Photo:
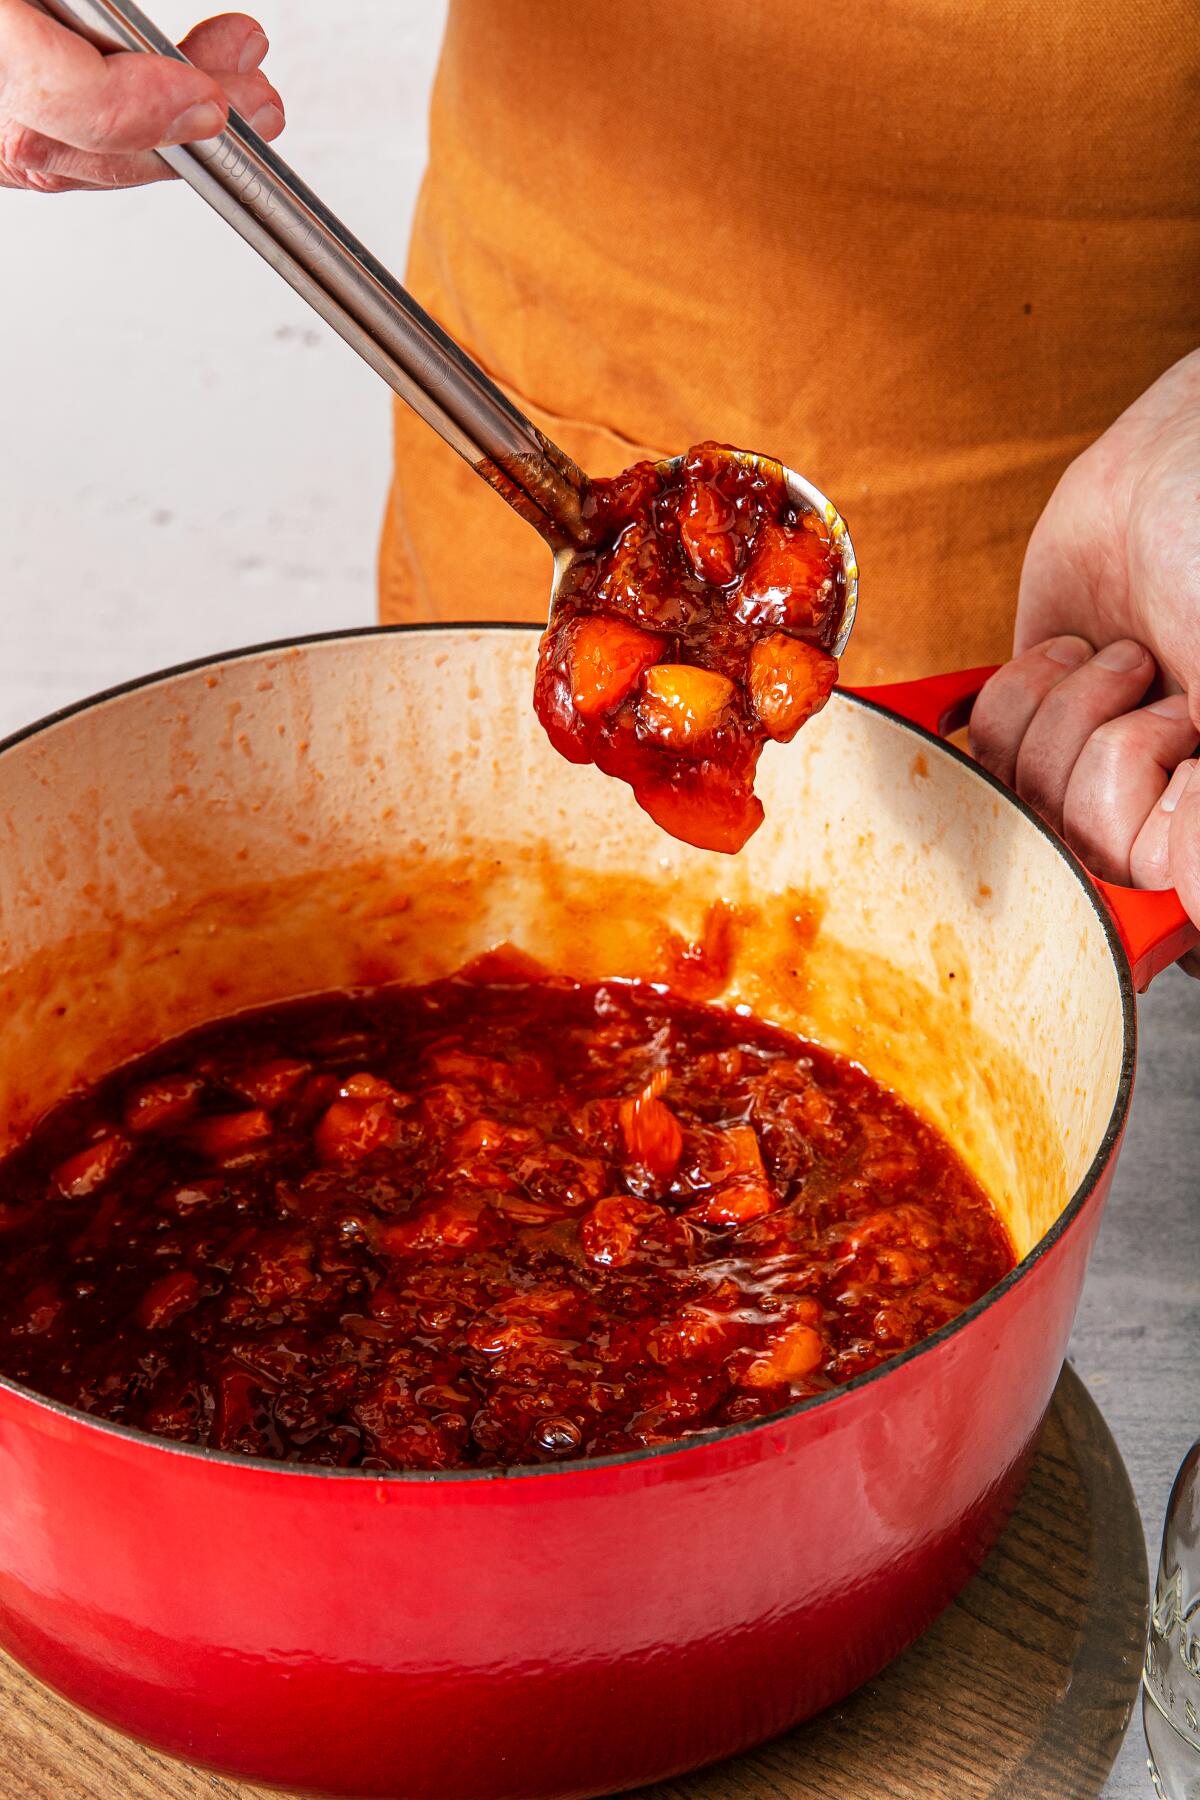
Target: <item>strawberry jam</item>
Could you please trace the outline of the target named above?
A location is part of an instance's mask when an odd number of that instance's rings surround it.
[[[254,1456],[372,1470],[451,1470],[555,1462],[631,1450],[766,1416],[872,1368],[951,1320],[1013,1266],[1011,1245],[986,1196],[944,1140],[854,1064],[755,1020],[633,983],[579,985],[494,956],[450,980],[290,1003],[214,1025],[176,1041],[59,1106],[0,1167],[0,1371],[51,1398],[147,1432]]]
[[[761,747],[769,739],[786,743],[827,700],[838,671],[831,653],[846,605],[841,552],[823,518],[792,503],[780,464],[707,442],[689,451],[676,471],[647,461],[592,487],[584,515],[596,547],[577,554],[559,588],[542,646],[535,695],[536,711],[556,749],[573,762],[588,762],[631,783],[637,802],[670,834],[705,848],[737,852],[764,818],[753,784]]]

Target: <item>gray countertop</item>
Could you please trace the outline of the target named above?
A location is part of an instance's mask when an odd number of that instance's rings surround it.
[[[1200,1266],[1200,984],[1174,971],[1158,979],[1139,1003],[1139,1068],[1130,1122],[1072,1340],[1071,1357],[1102,1409],[1124,1456],[1141,1511],[1151,1571],[1156,1565],[1164,1510],[1176,1469],[1200,1429],[1200,1395],[1196,1359]],[[1145,1800],[1152,1795],[1138,1715],[1104,1793],[1113,1800]]]

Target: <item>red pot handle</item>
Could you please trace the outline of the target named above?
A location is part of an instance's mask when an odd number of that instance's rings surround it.
[[[1151,891],[1115,885],[1093,877],[1093,882],[1111,914],[1131,967],[1135,987],[1141,992],[1155,976],[1200,943],[1200,930],[1189,918],[1175,890]],[[943,738],[966,724],[975,698],[995,668],[987,666],[897,683],[848,690]]]

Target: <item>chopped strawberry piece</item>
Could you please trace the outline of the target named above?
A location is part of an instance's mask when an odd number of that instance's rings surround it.
[[[639,629],[618,618],[594,615],[579,619],[571,638],[571,697],[577,712],[587,718],[612,711],[633,689],[642,673],[656,661],[664,646],[662,637]]]
[[[736,617],[743,623],[811,631],[819,636],[826,631],[835,599],[830,547],[826,541],[799,526],[768,522],[760,528],[753,552],[737,591],[734,607]]]
[[[675,629],[686,619],[689,609],[686,596],[682,593],[668,545],[658,534],[649,518],[638,518],[621,530],[607,553],[592,598],[606,615],[652,630]]]
[[[526,1194],[509,1190],[501,1190],[490,1195],[491,1203],[506,1221],[518,1226],[542,1226],[568,1217],[568,1209],[548,1201],[533,1200]]]
[[[188,1130],[188,1141],[199,1152],[212,1160],[223,1161],[243,1155],[258,1148],[273,1135],[274,1127],[268,1114],[259,1108],[242,1112],[211,1115],[195,1122]]]
[[[788,1326],[776,1337],[765,1352],[755,1358],[742,1373],[740,1379],[742,1386],[769,1387],[802,1381],[819,1367],[825,1356],[825,1345],[819,1332],[810,1324],[796,1323]]]
[[[657,465],[645,459],[633,465],[615,477],[593,484],[585,500],[584,515],[590,541],[596,541],[609,536],[644,510],[663,485],[663,477]]]
[[[843,1255],[853,1255],[881,1243],[896,1244],[925,1251],[932,1249],[938,1244],[939,1236],[936,1220],[927,1209],[915,1203],[909,1202],[875,1211],[857,1223],[844,1240]],[[905,1168],[902,1175],[910,1177],[914,1171]]]
[[[745,1178],[765,1182],[766,1177],[760,1145],[755,1130],[750,1125],[737,1125],[712,1133],[705,1139],[702,1163],[703,1177],[716,1187],[734,1178]]]
[[[698,1178],[712,1184],[713,1192],[690,1208],[688,1216],[709,1227],[736,1227],[747,1224],[774,1211],[776,1200],[765,1170],[757,1134],[751,1126],[740,1125],[704,1135],[699,1154]]]
[[[259,1309],[270,1310],[298,1299],[315,1286],[317,1278],[313,1269],[313,1245],[307,1234],[301,1231],[275,1230],[269,1228],[253,1233],[237,1268],[236,1280]]]
[[[134,1134],[169,1131],[185,1123],[194,1114],[205,1085],[203,1078],[196,1075],[177,1074],[157,1078],[133,1090],[126,1096],[123,1112],[125,1127]]]
[[[496,1241],[503,1233],[495,1211],[486,1203],[482,1193],[465,1191],[452,1200],[442,1201],[415,1213],[403,1221],[383,1227],[378,1234],[378,1241],[385,1250],[394,1255],[405,1255],[420,1251],[448,1249],[459,1251]]]
[[[199,1302],[202,1292],[199,1280],[191,1271],[176,1270],[160,1278],[143,1296],[136,1310],[137,1323],[144,1329],[151,1330],[165,1327],[190,1310]]]
[[[503,1098],[514,1098],[518,1090],[512,1067],[505,1059],[472,1054],[458,1048],[435,1050],[429,1057],[429,1067],[437,1074],[457,1082],[477,1084],[493,1095]]]
[[[311,1070],[310,1062],[290,1058],[275,1058],[251,1065],[226,1078],[226,1085],[256,1106],[273,1110],[292,1097],[301,1087]]]
[[[388,1082],[364,1070],[347,1077],[341,1085],[341,1096],[357,1100],[372,1100],[387,1101],[397,1105],[403,1103],[404,1096]]]
[[[395,1129],[395,1112],[387,1101],[377,1100],[344,1099],[333,1102],[313,1133],[319,1159],[326,1164],[345,1164],[360,1161],[388,1145]]]
[[[644,1234],[668,1219],[666,1213],[657,1205],[631,1197],[613,1196],[599,1200],[583,1220],[580,1231],[584,1252],[590,1262],[601,1267],[621,1267],[632,1258]]]
[[[752,787],[752,768],[748,774],[705,761],[696,780],[681,778],[677,772],[665,779],[639,778],[633,786],[637,803],[670,835],[701,848],[732,854],[740,849],[761,823],[765,812]]]
[[[513,1174],[530,1196],[537,1200],[550,1203],[564,1210],[581,1210],[603,1195],[610,1186],[609,1171],[601,1158],[582,1157],[554,1146],[542,1144],[541,1148],[519,1157],[511,1166]]]
[[[132,1148],[128,1141],[117,1134],[100,1139],[60,1164],[54,1171],[52,1180],[60,1195],[69,1199],[79,1199],[89,1196],[103,1186],[129,1158]]]
[[[878,1246],[874,1253],[874,1259],[881,1278],[890,1285],[900,1287],[910,1286],[925,1276],[929,1269],[928,1258],[919,1258],[892,1246]]]
[[[688,1209],[688,1217],[701,1224],[711,1227],[738,1227],[773,1212],[776,1203],[767,1182],[751,1178],[737,1178]]]
[[[480,1155],[496,1155],[502,1152],[531,1147],[537,1140],[536,1134],[530,1130],[505,1124],[487,1117],[479,1117],[454,1135],[454,1153],[464,1159]]]
[[[255,1425],[259,1409],[255,1404],[255,1398],[261,1391],[257,1378],[247,1370],[235,1367],[229,1367],[222,1371],[217,1386],[215,1410],[209,1436],[210,1443],[220,1449],[241,1451],[246,1454],[264,1454],[267,1446]]]
[[[58,1287],[52,1283],[40,1283],[29,1291],[9,1327],[15,1336],[37,1337],[51,1332],[66,1308],[66,1298]]]
[[[749,687],[753,708],[769,735],[777,741],[789,741],[806,721],[825,705],[839,672],[836,660],[821,649],[783,633],[775,633],[753,644],[749,661]]]
[[[736,1341],[736,1325],[727,1314],[699,1304],[685,1305],[673,1318],[665,1319],[652,1333],[648,1343],[649,1352],[658,1360],[669,1365],[679,1362],[719,1362],[730,1348],[731,1340]]]
[[[704,748],[728,719],[736,698],[736,688],[729,677],[691,665],[659,663],[646,672],[637,711],[640,726],[665,746],[687,754]]]
[[[737,514],[734,504],[712,484],[692,477],[684,483],[679,510],[680,539],[689,563],[697,579],[719,586],[727,585],[736,577],[743,555],[743,541],[734,530]]]

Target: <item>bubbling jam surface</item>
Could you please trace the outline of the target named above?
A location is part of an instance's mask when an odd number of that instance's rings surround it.
[[[837,663],[832,654],[847,597],[840,550],[823,518],[792,503],[780,464],[707,442],[690,449],[676,472],[646,461],[592,487],[584,517],[597,547],[578,553],[557,594],[542,645],[535,691],[535,709],[555,748],[570,761],[589,762],[631,784],[637,801],[665,831],[702,847],[735,853],[763,820],[753,780],[765,741],[787,742],[825,702],[837,677]]]
[[[150,1433],[254,1456],[370,1470],[455,1470],[557,1462],[657,1445],[770,1414],[872,1368],[950,1321],[1013,1267],[1013,1249],[985,1194],[939,1134],[854,1064],[753,1019],[633,983],[579,985],[498,954],[446,981],[295,1002],[206,1027],[142,1059],[56,1109],[0,1167],[0,1371],[44,1395]]]

